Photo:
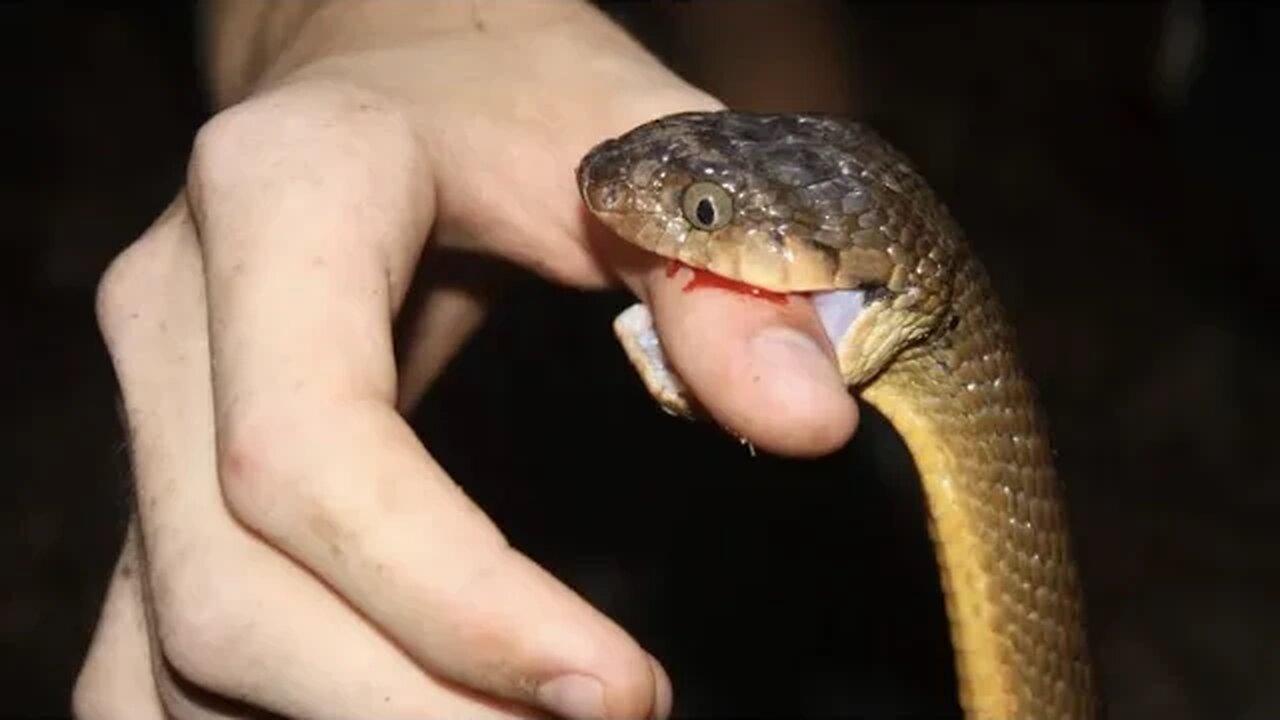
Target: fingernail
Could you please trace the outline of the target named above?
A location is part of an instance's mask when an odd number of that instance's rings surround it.
[[[673,703],[673,694],[670,681],[661,664],[650,655],[649,659],[655,684],[655,699],[651,715],[652,720],[667,720],[671,714]]]
[[[776,377],[803,378],[826,383],[837,376],[833,363],[827,352],[809,335],[787,326],[772,326],[762,330],[752,339],[750,349],[756,362]]]
[[[537,691],[537,700],[545,707],[558,715],[571,720],[602,720],[605,716],[603,685],[597,680],[589,676],[578,674],[568,674],[560,676],[542,684]]]

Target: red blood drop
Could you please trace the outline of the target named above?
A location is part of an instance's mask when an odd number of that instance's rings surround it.
[[[696,268],[689,267],[692,273],[692,277],[683,288],[686,293],[698,288],[718,288],[741,294],[749,295],[763,299],[776,304],[786,304],[788,300],[786,294],[766,290],[737,281]],[[668,259],[666,267],[666,277],[673,277],[678,271],[680,267],[688,267],[673,259]]]

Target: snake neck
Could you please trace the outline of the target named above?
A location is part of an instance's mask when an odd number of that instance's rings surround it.
[[[1088,659],[1079,584],[1074,567],[1065,514],[1046,429],[1030,381],[1016,360],[1015,337],[980,265],[969,260],[956,278],[955,321],[945,323],[941,332],[906,353],[862,392],[863,398],[877,408],[899,432],[915,460],[922,481],[951,630],[962,703],[968,718],[1094,718],[1093,681]]]

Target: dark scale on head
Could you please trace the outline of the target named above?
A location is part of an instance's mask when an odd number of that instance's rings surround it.
[[[814,185],[840,176],[839,168],[832,160],[829,153],[825,155],[807,147],[796,145],[782,145],[756,154],[755,170],[771,180],[790,187],[801,187]]]
[[[715,178],[738,191],[748,184],[769,183],[805,191],[805,200],[832,205],[831,210],[842,212],[858,211],[869,198],[840,205],[844,197],[852,192],[866,193],[865,182],[880,173],[880,166],[886,164],[885,159],[859,151],[873,135],[864,127],[841,119],[818,116],[778,117],[743,114],[714,114],[692,113],[667,126],[671,131],[648,136],[639,142],[654,142],[663,147],[665,157],[699,178]],[[871,178],[858,177],[871,170]]]
[[[640,196],[650,193],[646,208],[659,206],[662,191],[669,188],[671,197],[684,198],[678,208],[690,225],[701,230],[715,230],[731,222],[763,231],[780,243],[799,240],[831,253],[835,265],[840,252],[855,244],[878,250],[890,243],[905,243],[925,228],[939,224],[940,208],[930,201],[931,193],[902,157],[867,127],[846,119],[820,115],[769,116],[740,113],[685,113],[645,125],[606,145],[593,159],[593,174],[599,186],[618,181]],[[679,183],[715,183],[727,194],[724,199],[685,195],[688,184],[678,188]],[[648,159],[664,168],[661,174],[652,174],[653,184],[630,175],[636,158]]]

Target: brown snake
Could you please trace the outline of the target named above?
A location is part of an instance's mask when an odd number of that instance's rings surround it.
[[[577,170],[580,189],[588,208],[621,238],[667,258],[765,290],[806,294],[819,314],[847,384],[882,413],[902,436],[921,475],[949,619],[962,709],[971,720],[1094,718],[1098,712],[1084,626],[1081,593],[1047,431],[1030,382],[1016,358],[1013,332],[985,274],[948,211],[906,159],[866,126],[842,118],[799,114],[751,114],[728,112],[672,114],[592,148]],[[683,384],[667,367],[646,307],[636,304],[617,317],[614,329],[649,390],[666,410],[687,416],[693,412]]]

